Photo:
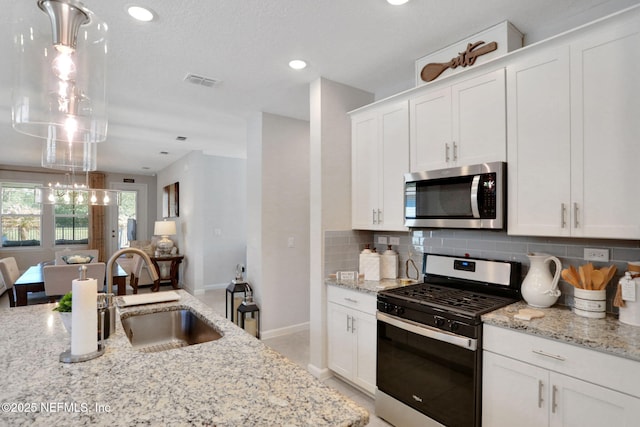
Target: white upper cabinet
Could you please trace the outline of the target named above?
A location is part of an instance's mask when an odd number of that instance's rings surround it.
[[[508,234],[633,239],[640,239],[640,198],[636,197],[638,162],[640,155],[640,88],[638,81],[640,70],[640,12],[635,11],[587,31],[564,42],[555,41],[549,46],[543,44],[521,56],[507,67],[507,77],[509,193]]]
[[[508,229],[510,234],[531,235],[568,236],[570,232],[570,178],[571,174],[570,125],[570,84],[569,47],[542,50],[534,55],[527,56],[507,66],[508,155]]]
[[[407,100],[391,104],[387,104],[361,112],[352,114],[352,228],[359,229],[405,231],[403,205],[404,173],[408,173],[409,161],[408,107]]]
[[[573,236],[640,239],[640,198],[638,194],[640,149],[640,14],[635,12],[636,18],[614,23],[599,31],[587,35],[571,46],[572,85],[571,90],[572,132],[572,200],[577,214],[574,220]]]
[[[410,157],[411,171],[415,172],[494,161],[506,161],[506,130],[505,85],[504,68],[448,86],[426,90],[410,100]]]

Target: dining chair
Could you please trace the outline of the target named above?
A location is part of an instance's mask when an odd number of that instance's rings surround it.
[[[15,282],[20,276],[20,272],[16,261],[14,257],[9,257],[0,259],[0,278],[4,284],[9,297],[9,301],[10,307],[15,307],[15,303],[14,292],[13,286]]]
[[[72,290],[72,281],[79,278],[79,269],[82,265],[47,265],[43,267],[43,274],[45,294],[50,297],[64,295]],[[96,263],[82,264],[87,267],[86,277],[97,279],[97,288],[98,292],[103,291],[105,275],[106,268],[106,264],[101,262]]]
[[[130,284],[133,289],[133,293],[136,294],[138,293],[138,285],[142,270],[145,264],[143,259],[140,255],[134,254],[133,257],[133,267],[131,271]]]

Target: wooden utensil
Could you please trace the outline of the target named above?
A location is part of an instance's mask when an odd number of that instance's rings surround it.
[[[594,289],[592,282],[592,278],[593,266],[590,262],[584,266],[585,282],[585,289],[592,290]]]
[[[570,265],[569,267],[569,271],[575,283],[577,283],[576,287],[580,288],[582,287],[580,283],[580,277],[578,272],[574,266]]]
[[[462,52],[459,57],[454,58],[445,63],[430,63],[423,67],[421,71],[421,79],[426,82],[429,82],[435,79],[446,70],[449,68],[455,68],[459,65],[465,66],[472,65],[477,57],[493,51],[497,49],[497,42],[492,42],[485,45],[469,51],[469,46],[466,52]]]
[[[596,290],[600,290],[603,289],[603,285],[605,278],[603,274],[600,270],[594,270],[590,272],[590,274],[592,285],[592,289]]]
[[[584,268],[583,266],[579,266],[578,270],[582,286],[580,286],[584,289],[588,289],[586,283],[586,279],[585,275]]]
[[[580,284],[578,280],[572,275],[570,270],[568,269],[564,269],[561,273],[561,277],[566,281],[576,288],[580,288]]]

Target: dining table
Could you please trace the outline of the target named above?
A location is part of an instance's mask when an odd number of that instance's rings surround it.
[[[31,266],[19,277],[14,284],[15,296],[15,306],[24,306],[28,305],[28,292],[40,292],[44,291],[43,265],[39,264],[37,265]],[[117,264],[114,265],[113,281],[114,285],[117,285],[117,295],[126,295],[126,279],[128,276],[125,270]]]

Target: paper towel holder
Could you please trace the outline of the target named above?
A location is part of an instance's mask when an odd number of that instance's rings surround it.
[[[87,354],[79,355],[73,355],[70,349],[61,353],[59,357],[59,361],[65,363],[74,363],[83,362],[97,358],[105,353],[106,346],[104,342],[105,313],[104,310],[100,310],[100,317],[101,327],[99,328],[100,334],[100,339],[98,343],[98,347],[96,351]],[[79,269],[79,280],[87,280],[86,275],[87,267],[83,264]]]

